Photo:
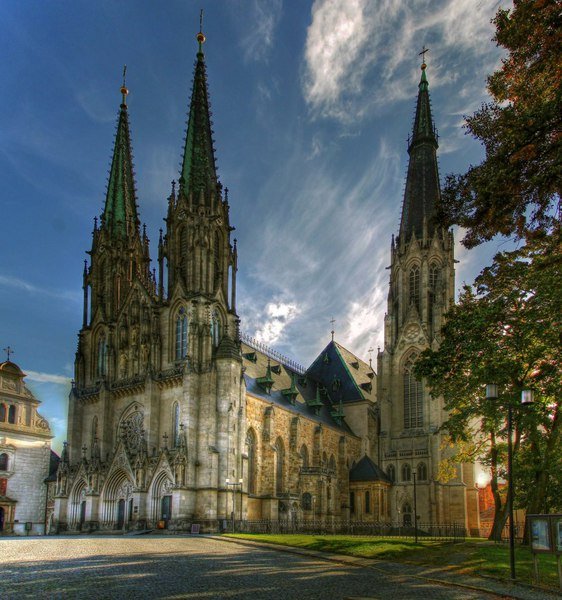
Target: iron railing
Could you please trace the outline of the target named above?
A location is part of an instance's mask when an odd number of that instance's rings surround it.
[[[382,537],[416,538],[416,529],[411,525],[406,525],[396,522],[375,522],[336,520],[293,520],[247,520],[234,522],[234,531],[243,533],[284,534],[344,535]],[[447,540],[457,542],[463,541],[467,536],[466,528],[458,524],[419,523],[417,529],[417,538],[427,540]],[[229,520],[226,531],[232,530],[233,522]]]

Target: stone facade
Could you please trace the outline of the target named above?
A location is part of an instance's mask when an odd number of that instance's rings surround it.
[[[50,448],[52,436],[48,423],[37,411],[40,403],[26,386],[24,380],[25,375],[15,363],[7,361],[0,364],[0,534],[33,535],[41,535],[45,533],[47,487],[44,480],[49,475],[51,452]]]
[[[419,514],[424,521],[471,523],[470,468],[462,466],[456,481],[442,486],[436,478],[441,453],[439,435],[434,435],[445,417],[440,401],[428,402],[412,382],[406,418],[403,380],[416,352],[429,344],[437,344],[443,314],[453,301],[453,248],[451,235],[429,225],[433,205],[418,187],[432,180],[439,195],[433,131],[419,131],[409,150],[434,148],[424,178],[410,170],[400,236],[392,246],[391,292],[385,326],[385,347],[378,357],[378,372],[332,339],[307,370],[240,334],[236,305],[237,250],[229,220],[229,197],[216,175],[204,57],[200,35],[181,174],[167,201],[166,231],[161,233],[158,245],[158,277],[150,268],[149,241],[138,217],[126,99],[128,90],[123,86],[113,158],[103,215],[95,223],[89,264],[84,267],[84,313],[75,362],[75,380],[69,404],[68,435],[57,476],[53,525],[56,530],[117,530],[161,527],[188,531],[194,524],[209,532],[225,526],[229,520],[406,520],[403,514],[411,505],[411,480],[395,474],[418,466]],[[415,128],[431,119],[424,71]],[[419,269],[415,294],[410,281],[413,266]]]

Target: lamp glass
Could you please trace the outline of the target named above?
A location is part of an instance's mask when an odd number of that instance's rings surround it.
[[[534,399],[534,395],[532,390],[522,390],[521,397],[521,404],[524,405],[529,405],[533,403]]]
[[[497,399],[498,397],[498,388],[497,384],[486,384],[486,398],[489,399]]]

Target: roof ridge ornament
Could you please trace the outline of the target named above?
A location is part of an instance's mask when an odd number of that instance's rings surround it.
[[[203,9],[201,9],[200,12],[200,26],[199,31],[196,36],[196,38],[199,44],[199,53],[203,54],[202,53],[202,46],[204,42],[205,44],[206,38],[206,37],[203,32]]]

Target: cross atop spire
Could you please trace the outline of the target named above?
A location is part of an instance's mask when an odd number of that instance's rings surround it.
[[[334,329],[334,325],[336,321],[333,317],[332,318],[330,321],[330,322],[332,326],[331,335],[332,341],[334,341],[335,330]]]
[[[10,360],[10,356],[14,353],[14,350],[9,346],[8,346],[2,350],[7,353],[7,362],[11,361]]]
[[[425,47],[425,44],[422,48],[422,51],[417,55],[422,56],[422,67],[421,65],[422,70],[425,70],[426,66],[425,55],[428,51],[429,53],[429,49]]]
[[[129,92],[126,86],[126,73],[127,67],[128,66],[124,65],[123,70],[123,75],[121,91],[122,97],[122,105],[126,105],[126,96],[127,96]]]

